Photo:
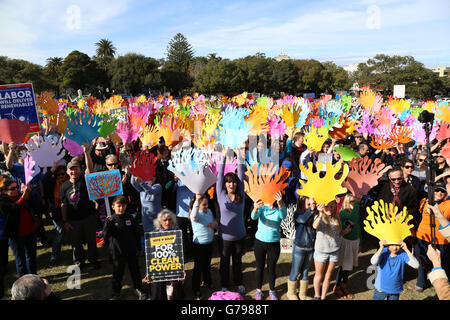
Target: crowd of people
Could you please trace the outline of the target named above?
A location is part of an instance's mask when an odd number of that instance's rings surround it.
[[[277,276],[276,268],[280,255],[281,221],[287,217],[287,207],[294,206],[295,236],[293,243],[291,267],[287,283],[287,298],[291,300],[326,300],[336,268],[334,292],[339,299],[350,299],[354,297],[349,281],[353,269],[357,266],[362,245],[372,237],[365,232],[363,222],[368,207],[378,200],[397,206],[400,212],[405,206],[411,216],[411,235],[400,243],[394,244],[381,240],[370,262],[378,269],[373,299],[398,299],[403,289],[403,274],[406,265],[417,270],[417,279],[414,290],[421,292],[434,284],[439,299],[449,299],[447,276],[450,272],[450,196],[450,161],[441,151],[448,139],[431,141],[436,173],[435,183],[429,187],[426,182],[425,166],[428,155],[423,143],[399,143],[385,150],[372,147],[370,134],[353,132],[341,139],[331,138],[325,139],[320,152],[305,145],[305,131],[268,138],[276,141],[280,155],[277,165],[289,172],[284,190],[273,195],[273,202],[253,201],[245,191],[246,162],[252,153],[247,142],[236,148],[223,148],[223,161],[218,162],[217,181],[213,187],[203,194],[192,192],[169,168],[169,160],[177,147],[161,138],[154,148],[145,148],[139,138],[129,143],[114,142],[109,138],[98,137],[82,145],[83,153],[73,158],[69,153],[26,183],[24,160],[27,150],[24,145],[2,142],[0,217],[0,296],[5,297],[4,281],[7,268],[9,247],[14,255],[18,279],[11,290],[12,299],[44,299],[51,296],[46,282],[33,276],[38,274],[37,242],[52,248],[47,267],[52,268],[61,264],[61,248],[64,237],[70,239],[74,265],[85,269],[86,261],[95,269],[102,269],[98,252],[98,238],[102,238],[112,263],[111,300],[120,299],[123,276],[128,265],[137,299],[172,300],[185,298],[183,283],[191,280],[194,298],[205,299],[200,289],[202,282],[211,291],[235,291],[245,295],[242,256],[249,247],[254,252],[255,264],[256,300],[264,299],[263,284],[266,271],[270,290],[268,295],[271,300],[279,300],[275,284]],[[317,203],[314,197],[302,196],[298,192],[306,178],[299,166],[313,166],[315,171],[322,156],[328,156],[332,164],[345,163],[337,149],[339,144],[345,144],[361,158],[378,159],[386,165],[377,184],[364,195],[340,194],[327,204]],[[194,260],[192,276],[169,282],[153,282],[140,272],[138,256],[145,250],[142,240],[144,232],[182,230],[185,259]],[[112,215],[108,215],[105,200],[90,201],[85,174],[120,169],[124,194],[110,200]],[[129,168],[135,154],[143,149],[157,157],[155,177],[149,182],[133,175]],[[215,244],[220,250],[220,288],[214,288],[211,273],[212,254]],[[238,158],[235,172],[225,172],[225,155]],[[45,138],[60,135],[54,127],[39,133]],[[270,142],[256,147],[259,156],[269,151]],[[428,205],[428,190],[433,189],[434,205]],[[313,283],[314,297],[307,296],[309,280]],[[45,219],[54,225],[52,232],[44,229]],[[24,290],[27,284],[39,287],[36,292]],[[308,275],[313,269],[314,277],[310,280]]]

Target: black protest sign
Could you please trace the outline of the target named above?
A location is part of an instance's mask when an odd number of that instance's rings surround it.
[[[153,282],[170,281],[180,280],[184,278],[184,262],[182,233],[181,230],[170,230],[172,231],[149,232],[145,234],[145,245],[146,257],[147,279]]]

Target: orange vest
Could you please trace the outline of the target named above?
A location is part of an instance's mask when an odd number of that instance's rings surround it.
[[[426,212],[428,202],[428,198],[423,198],[420,204],[420,211],[422,214],[422,219],[419,225],[416,233],[416,237],[430,243],[432,242],[431,239],[430,216]],[[440,224],[438,219],[435,217],[435,226],[436,244],[449,244],[445,237],[439,232],[439,228]],[[450,199],[442,202],[438,205],[441,211],[448,221],[450,218]]]

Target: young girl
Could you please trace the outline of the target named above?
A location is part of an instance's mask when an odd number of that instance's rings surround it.
[[[313,228],[317,230],[314,252],[315,271],[314,284],[315,300],[325,300],[332,274],[335,266],[338,261],[339,251],[342,240],[342,231],[339,219],[337,215],[337,206],[336,201],[332,201],[328,205],[320,204],[318,206],[319,215],[315,217],[313,224]]]
[[[399,296],[403,289],[403,277],[405,263],[416,269],[420,266],[417,260],[408,249],[406,245],[403,241],[398,244],[387,244],[386,240],[381,240],[379,243],[379,249],[372,257],[370,261],[372,265],[377,265],[377,276],[375,282],[375,286],[373,300],[385,300],[386,298],[389,300],[399,300]]]
[[[138,230],[137,224],[131,214],[126,213],[127,206],[128,202],[126,196],[116,196],[112,202],[112,207],[114,214],[106,218],[103,230],[103,235],[105,240],[108,245],[108,249],[113,266],[112,283],[113,294],[111,300],[116,300],[120,299],[120,295],[125,266],[128,265],[135,291],[141,301],[147,299],[147,295],[142,290],[142,282],[139,269],[138,259],[138,255],[141,250],[140,243],[140,233]]]
[[[339,267],[337,272],[336,283],[333,291],[336,293],[339,298],[343,297],[352,299],[353,296],[347,287],[348,277],[350,272],[354,267],[358,266],[358,255],[361,235],[360,218],[359,210],[360,206],[361,197],[357,197],[351,194],[347,194],[344,199],[343,202],[339,217],[341,225],[350,228],[349,232],[343,230],[343,235],[342,242],[339,253]]]
[[[211,211],[208,207],[209,198],[208,194],[196,194],[196,197],[190,202],[190,219],[192,224],[193,236],[193,245],[194,267],[192,281],[192,288],[194,292],[194,296],[199,300],[202,298],[200,288],[200,283],[202,275],[206,286],[211,292],[215,290],[212,285],[211,274],[210,270],[214,235],[214,229],[217,228],[217,223],[214,218]]]
[[[266,205],[260,200],[255,203],[251,216],[253,220],[258,220],[258,229],[255,235],[254,251],[256,262],[256,277],[257,287],[255,299],[258,300],[262,300],[263,296],[262,289],[263,272],[266,262],[266,256],[269,276],[269,295],[271,300],[278,300],[275,289],[276,271],[276,264],[280,255],[280,234],[279,230],[281,222],[287,215],[287,211],[282,200],[282,196],[281,192],[277,192],[274,196],[275,201],[277,202],[278,208],[274,208],[273,204],[269,205]]]
[[[307,300],[312,299],[306,296],[308,285],[308,274],[314,251],[314,246],[316,235],[316,230],[312,227],[313,217],[316,211],[314,199],[302,196],[297,200],[297,209],[294,215],[294,219],[297,225],[296,228],[294,244],[292,254],[292,263],[291,270],[288,281],[288,289],[287,296],[289,300]],[[299,296],[297,296],[297,291],[299,284],[297,278],[299,274],[301,275],[300,284]]]

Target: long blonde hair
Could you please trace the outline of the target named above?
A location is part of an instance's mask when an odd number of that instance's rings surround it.
[[[325,207],[329,207],[329,206],[334,204],[335,209],[331,211],[333,212],[331,216],[326,215],[324,209],[323,212],[322,220],[326,227],[326,233],[329,234],[331,233],[332,224],[338,227],[338,229],[341,229],[341,225],[337,210],[337,205],[336,201],[332,201]]]
[[[356,198],[353,194],[349,193],[344,198],[341,210],[345,210],[350,213],[353,211],[355,200],[356,202]]]

